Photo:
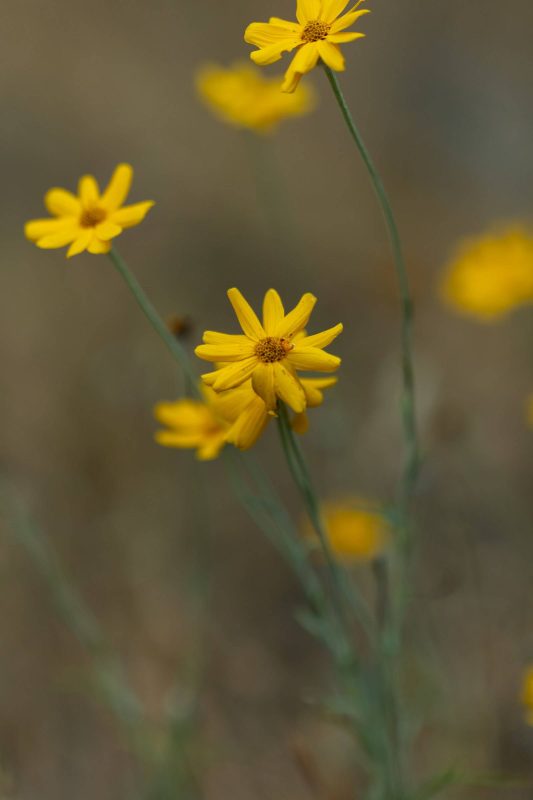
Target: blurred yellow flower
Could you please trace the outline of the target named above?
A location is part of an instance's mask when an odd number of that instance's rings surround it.
[[[525,671],[523,678],[521,698],[523,704],[525,708],[526,720],[529,725],[533,725],[533,666],[529,666]]]
[[[202,376],[204,382],[218,392],[237,387],[251,378],[254,391],[265,401],[268,411],[275,412],[278,398],[287,403],[298,415],[307,407],[306,393],[296,371],[334,372],[340,366],[340,359],[323,351],[343,330],[342,323],[312,336],[296,337],[306,326],[317,299],[311,293],[304,294],[298,304],[290,313],[286,314],[279,295],[275,290],[269,289],[264,298],[262,324],[243,296],[235,287],[228,291],[228,296],[245,335],[235,335],[206,331],[203,337],[204,344],[197,347],[195,351],[200,358],[214,362],[227,362],[222,368]]]
[[[270,133],[282,120],[303,115],[310,112],[315,106],[315,95],[311,87],[303,87],[302,91],[293,96],[281,93],[281,78],[265,78],[254,68],[247,64],[236,64],[227,69],[212,65],[202,67],[197,76],[197,89],[202,98],[220,119],[237,127],[244,127],[259,133]]]
[[[280,60],[284,52],[297,51],[287,72],[282,87],[282,91],[291,93],[295,91],[303,74],[310,72],[320,60],[333,70],[342,72],[345,68],[345,60],[338,45],[364,37],[363,33],[344,31],[370,10],[356,10],[364,0],[359,0],[349,12],[343,14],[350,0],[297,0],[296,16],[298,21],[293,22],[275,17],[270,18],[268,23],[251,23],[246,29],[244,38],[247,43],[257,46],[259,49],[251,53],[251,59],[260,66],[268,65]]]
[[[218,393],[206,386],[201,387],[205,402],[189,399],[182,399],[175,402],[162,402],[154,408],[155,417],[167,428],[157,432],[155,436],[157,442],[163,446],[197,450],[199,460],[212,460],[218,456],[225,444],[229,443],[242,450],[248,449],[255,444],[272,417],[268,412],[264,401],[253,391],[252,382],[249,380],[237,388]],[[323,401],[323,390],[336,384],[336,378],[321,379],[303,379],[302,384],[310,407],[318,407]],[[291,426],[301,434],[308,429],[306,412],[294,417]]]
[[[95,178],[90,175],[83,176],[78,183],[78,196],[64,189],[52,188],[46,194],[44,200],[47,209],[54,217],[29,221],[25,226],[25,236],[39,247],[45,249],[60,248],[70,244],[66,257],[71,257],[86,250],[94,254],[108,253],[111,248],[111,240],[121,234],[124,229],[132,227],[140,223],[154,204],[151,200],[127,206],[123,205],[129,192],[133,175],[133,168],[127,164],[119,164],[115,170],[106,190],[101,194]]]
[[[533,238],[523,227],[513,226],[498,232],[493,232],[479,238],[467,240],[461,244],[455,256],[447,267],[441,289],[443,299],[457,310],[475,317],[479,320],[489,322],[508,313],[520,305],[533,302]]]
[[[330,545],[334,553],[344,558],[356,561],[369,561],[380,555],[386,547],[390,536],[390,529],[387,521],[376,505],[357,497],[353,497],[341,501],[324,504],[322,512]]]

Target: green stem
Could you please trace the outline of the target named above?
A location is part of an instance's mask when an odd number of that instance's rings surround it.
[[[194,391],[197,392],[197,377],[192,369],[186,350],[167,327],[154,306],[133,274],[114,246],[109,253],[109,258],[129,289],[137,303],[155,331],[161,338],[175,360],[183,370],[189,380]]]

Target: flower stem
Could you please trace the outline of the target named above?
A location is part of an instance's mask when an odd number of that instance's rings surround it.
[[[393,254],[402,307],[402,330],[401,334],[403,386],[402,413],[404,433],[406,444],[406,457],[399,498],[399,508],[402,516],[406,517],[420,467],[420,457],[416,419],[415,384],[412,348],[413,305],[408,277],[399,234],[394,214],[382,181],[352,116],[335,73],[327,66],[323,65],[326,74],[346,124],[368,171],[385,220]],[[410,528],[404,521],[404,546],[410,549]]]
[[[181,344],[170,331],[167,327],[154,306],[133,274],[114,246],[109,253],[109,258],[129,289],[134,298],[153,328],[163,341],[175,360],[183,370],[190,382],[192,390],[196,392],[197,378],[192,368],[186,351]]]

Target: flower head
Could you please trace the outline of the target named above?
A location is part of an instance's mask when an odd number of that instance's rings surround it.
[[[272,418],[263,400],[253,391],[252,382],[248,380],[238,388],[219,393],[206,386],[201,387],[204,400],[181,399],[175,402],[161,402],[154,408],[155,417],[167,428],[157,432],[155,436],[157,442],[163,446],[196,450],[199,460],[214,460],[226,444],[232,444],[239,449],[247,450],[255,444]],[[307,397],[309,407],[316,407],[323,402],[323,390],[336,384],[336,378],[322,379],[303,379],[302,384]],[[294,417],[292,427],[301,434],[307,430],[307,418],[305,413]]]
[[[282,91],[291,93],[295,91],[303,74],[310,72],[320,60],[333,70],[342,72],[345,68],[345,61],[339,45],[364,37],[363,33],[345,31],[364,14],[370,12],[366,9],[357,10],[363,0],[359,0],[351,10],[343,14],[350,0],[297,0],[296,16],[298,21],[293,22],[275,17],[270,18],[268,23],[251,23],[246,29],[244,38],[247,43],[257,46],[259,49],[251,53],[251,59],[260,66],[269,65],[279,60],[284,52],[297,51],[285,76]]]
[[[479,238],[465,241],[459,248],[457,253],[446,270],[441,290],[443,298],[452,307],[481,321],[489,322],[508,313],[520,305],[533,302],[533,237],[520,227],[512,227],[499,232],[491,233]]]
[[[296,371],[334,372],[340,366],[340,359],[323,351],[343,330],[342,323],[312,336],[297,336],[306,326],[316,301],[312,294],[304,294],[298,304],[290,313],[286,314],[278,293],[271,288],[264,297],[262,324],[238,289],[232,288],[227,293],[243,331],[243,335],[235,335],[206,331],[203,338],[204,344],[197,347],[195,351],[200,358],[213,362],[223,362],[223,366],[215,371],[202,376],[204,382],[218,392],[234,388],[251,378],[254,391],[263,399],[269,412],[275,411],[278,398],[285,402],[298,414],[302,413],[308,404],[305,389]]]
[[[369,561],[380,555],[386,547],[390,536],[390,527],[384,515],[377,505],[353,496],[340,502],[326,503],[322,510],[329,542],[332,549],[339,556],[356,561]],[[308,536],[312,531],[306,530]]]
[[[53,216],[49,218],[29,221],[25,227],[25,236],[39,247],[45,249],[60,248],[70,244],[67,258],[87,250],[94,254],[108,253],[111,248],[111,240],[121,234],[124,229],[135,226],[143,220],[150,208],[155,204],[151,200],[127,206],[123,205],[129,192],[133,175],[133,168],[127,164],[120,164],[116,168],[106,189],[102,194],[94,177],[86,174],[79,180],[77,196],[65,189],[53,188],[46,193],[44,200],[46,208]]]
[[[281,80],[277,77],[265,78],[254,68],[247,64],[237,64],[227,69],[215,66],[204,66],[197,75],[197,88],[202,98],[218,117],[234,126],[247,128],[259,133],[270,133],[282,120],[303,115],[311,111],[315,104],[315,96],[311,87],[304,87],[304,90],[293,96],[281,93]]]
[[[530,665],[525,671],[523,677],[521,697],[522,703],[525,708],[526,720],[529,725],[533,725],[533,666]]]

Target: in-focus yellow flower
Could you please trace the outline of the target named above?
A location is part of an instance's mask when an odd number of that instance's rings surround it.
[[[290,93],[295,91],[303,74],[310,72],[317,64],[320,59],[333,70],[342,72],[345,68],[345,60],[338,45],[364,37],[363,33],[344,31],[370,10],[356,10],[363,0],[359,0],[349,12],[343,14],[350,0],[297,0],[296,23],[275,17],[270,18],[268,23],[251,23],[246,29],[244,38],[247,43],[257,46],[258,50],[251,53],[251,59],[260,66],[269,65],[279,60],[284,52],[297,51],[287,72],[281,90]]]
[[[441,290],[443,299],[457,310],[475,317],[479,320],[489,322],[505,315],[520,305],[533,302],[533,238],[524,228],[515,226],[474,239],[466,240],[460,247],[446,270]]]
[[[330,545],[334,553],[344,558],[356,561],[369,561],[380,555],[387,546],[390,535],[390,527],[384,515],[375,504],[361,498],[353,497],[338,502],[326,503],[323,507],[322,512]],[[306,535],[312,534],[306,526]]]
[[[268,412],[264,401],[253,391],[252,382],[248,380],[238,388],[219,393],[206,386],[201,387],[205,402],[189,399],[182,399],[175,402],[164,402],[157,405],[154,411],[156,418],[167,428],[156,433],[156,441],[163,446],[197,450],[199,460],[211,460],[216,458],[227,443],[245,451],[255,444],[272,417]],[[321,379],[302,379],[309,407],[319,406],[323,401],[323,390],[335,384],[336,378]],[[292,427],[301,434],[308,429],[306,412],[293,418]]]
[[[94,254],[108,253],[111,248],[111,240],[121,234],[124,229],[132,227],[140,223],[154,204],[151,200],[127,206],[123,205],[129,192],[133,175],[133,168],[127,164],[119,164],[116,169],[106,189],[102,194],[94,177],[90,175],[83,176],[79,181],[77,196],[65,189],[53,188],[46,193],[44,200],[47,209],[54,217],[29,221],[25,227],[25,236],[39,247],[45,249],[60,248],[70,244],[67,257],[76,255],[86,250]]]
[[[265,78],[254,68],[247,64],[236,64],[230,68],[226,69],[213,65],[206,66],[199,71],[197,78],[198,93],[219,118],[237,127],[243,127],[261,133],[270,133],[284,119],[301,116],[311,111],[315,105],[315,95],[311,87],[305,87],[296,95],[288,95],[281,92],[281,79],[277,77]]]
[[[278,293],[270,288],[264,298],[262,323],[237,288],[228,290],[228,296],[245,335],[231,335],[206,330],[203,338],[204,344],[197,347],[195,351],[198,356],[207,361],[228,363],[215,371],[202,376],[204,382],[218,392],[234,388],[251,378],[254,391],[265,401],[268,411],[275,412],[278,398],[287,403],[298,415],[307,407],[306,393],[296,371],[334,372],[340,365],[339,358],[323,351],[343,330],[342,323],[323,332],[310,336],[296,337],[306,326],[316,301],[312,294],[304,294],[295,308],[287,316]]]
[[[522,686],[521,699],[525,708],[526,720],[529,725],[533,725],[533,666],[529,666],[524,673]]]

